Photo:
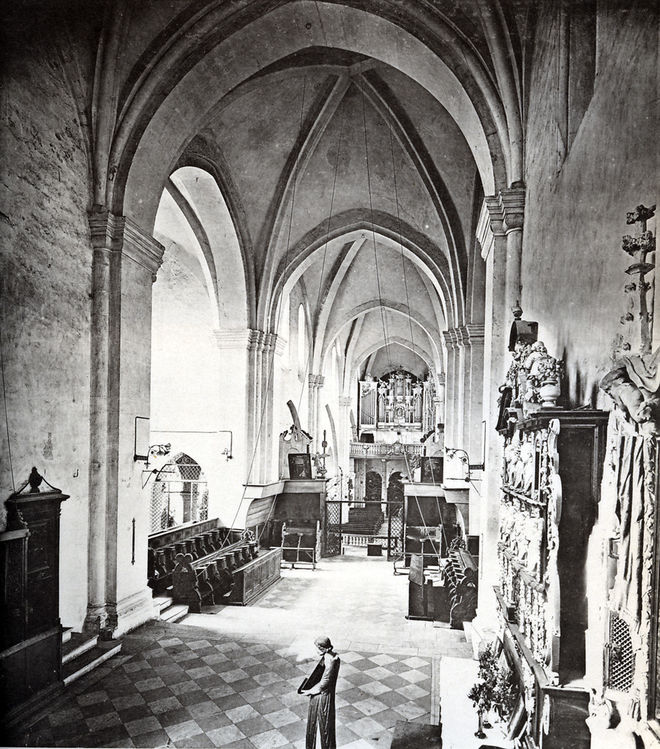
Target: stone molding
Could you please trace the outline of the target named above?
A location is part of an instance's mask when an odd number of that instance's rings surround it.
[[[309,386],[313,388],[318,388],[323,387],[324,383],[324,376],[319,374],[309,374],[308,379]]]
[[[506,234],[516,231],[522,231],[524,218],[525,198],[525,188],[510,188],[500,191],[499,196],[499,201],[502,212],[503,220],[503,227]]]
[[[350,408],[352,405],[352,397],[350,396],[340,396],[338,400],[339,400],[339,406],[342,408]]]
[[[165,248],[150,235],[144,232],[141,227],[129,218],[115,215],[107,211],[95,211],[88,214],[88,219],[92,246],[95,251],[106,251],[117,252],[146,269],[155,281],[157,272],[162,264]]]
[[[468,339],[471,344],[476,343],[476,344],[483,343],[485,338],[485,325],[482,323],[468,323],[465,327],[468,335]]]
[[[456,348],[457,343],[457,339],[455,329],[449,329],[441,332],[443,339],[444,343],[448,350],[452,350]]]
[[[501,219],[494,216],[495,211],[499,212],[499,205],[496,197],[486,197],[483,201],[476,229],[475,235],[481,249],[481,257],[485,262],[494,248],[494,238],[495,228],[498,228],[500,233],[503,234],[501,223]],[[497,225],[493,227],[494,222]]]
[[[217,329],[213,330],[213,335],[218,349],[249,349],[251,330],[246,328],[237,328],[235,329]]]
[[[504,221],[504,210],[500,199],[500,195],[495,196],[488,196],[484,198],[484,202],[488,215],[489,228],[491,233],[495,236],[505,236]]]
[[[442,331],[442,335],[445,343],[448,349],[456,350],[459,348],[469,347],[473,344],[483,344],[485,336],[485,326],[481,323],[468,323],[468,324]]]
[[[276,335],[275,346],[275,351],[276,355],[281,356],[285,353],[287,344],[287,340],[281,336]]]

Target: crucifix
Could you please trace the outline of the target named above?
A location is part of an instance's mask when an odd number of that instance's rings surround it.
[[[328,455],[326,451],[328,444],[326,438],[326,430],[323,430],[323,439],[321,443],[322,452],[314,455],[317,477],[318,478],[325,478],[327,471],[325,463],[325,460]]]
[[[645,279],[646,274],[654,270],[655,262],[648,262],[648,256],[655,251],[655,236],[647,227],[647,223],[655,214],[655,204],[649,208],[643,205],[638,205],[635,210],[627,213],[625,222],[629,225],[635,225],[639,227],[640,233],[636,236],[625,235],[622,239],[622,249],[637,261],[626,269],[626,273],[631,276],[638,276],[637,281],[632,281],[624,287],[627,292],[638,292],[640,328],[640,354],[649,354],[652,349],[652,323],[653,315],[649,313],[647,296],[652,284]]]

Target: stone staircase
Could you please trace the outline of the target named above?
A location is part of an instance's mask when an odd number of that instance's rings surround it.
[[[186,617],[189,612],[189,606],[180,604],[174,604],[170,595],[167,594],[172,590],[168,587],[168,591],[163,595],[153,597],[154,605],[158,613],[158,619],[171,623],[177,622]]]
[[[94,669],[120,652],[123,644],[115,640],[99,642],[98,636],[72,632],[70,628],[66,628],[63,632],[62,639],[62,679],[64,684],[68,685]]]

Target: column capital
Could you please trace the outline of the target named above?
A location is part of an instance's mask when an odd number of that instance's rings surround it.
[[[120,253],[131,260],[149,271],[154,281],[158,270],[162,264],[165,248],[149,234],[143,231],[141,227],[129,218],[113,214],[106,210],[104,211],[91,211],[88,215],[88,219],[92,246],[95,251],[108,251]]]
[[[457,328],[453,328],[442,331],[443,340],[447,348],[453,350],[457,348],[458,342],[458,337]]]
[[[485,336],[485,327],[483,323],[469,323],[465,326],[467,333],[470,343],[483,343]]]
[[[225,329],[214,329],[213,333],[218,349],[232,349],[263,350],[266,344],[266,339],[267,335],[263,331],[247,328],[227,328]]]
[[[323,387],[324,383],[324,376],[319,374],[308,374],[308,380],[309,386],[313,388],[318,388]]]
[[[518,231],[522,230],[524,218],[525,199],[526,191],[523,187],[503,189],[499,194],[499,201],[503,216],[503,226],[506,233],[507,234],[513,231]]]
[[[503,225],[504,219],[504,210],[498,194],[494,196],[485,196],[484,203],[485,214],[484,221],[486,228],[490,230],[494,236],[504,236],[505,232]]]

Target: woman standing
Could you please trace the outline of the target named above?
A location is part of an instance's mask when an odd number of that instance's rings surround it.
[[[320,749],[336,749],[335,714],[335,690],[340,663],[340,659],[333,649],[330,639],[324,635],[315,639],[315,645],[321,657],[320,661],[314,671],[301,687],[300,693],[310,697],[306,738],[306,749],[316,749],[317,733],[320,737]]]

